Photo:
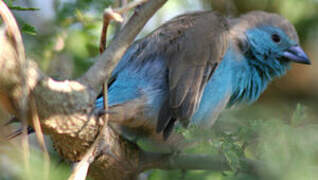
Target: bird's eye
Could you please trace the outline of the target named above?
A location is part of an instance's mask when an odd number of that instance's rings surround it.
[[[273,34],[272,37],[273,42],[278,43],[282,42],[281,41],[281,39],[279,35],[277,34]]]

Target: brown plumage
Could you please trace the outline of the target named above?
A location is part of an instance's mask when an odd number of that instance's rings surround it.
[[[212,12],[200,12],[177,17],[165,24],[148,37],[150,41],[156,41],[156,48],[155,52],[161,55],[163,54],[168,66],[168,73],[169,95],[160,111],[157,126],[157,132],[163,131],[164,137],[168,137],[176,120],[180,120],[183,125],[187,125],[190,118],[196,111],[200,102],[202,92],[207,82],[211,76],[217,65],[224,55],[228,40],[227,39],[228,28],[226,19]]]
[[[248,13],[243,15],[242,15],[238,18],[229,19],[228,22],[229,22],[230,36],[229,38],[233,41],[237,40],[241,41],[236,43],[246,43],[247,41],[245,36],[245,32],[249,29],[264,26],[264,25],[269,26],[277,27],[284,31],[289,37],[289,38],[293,40],[297,43],[299,43],[299,38],[295,28],[288,20],[281,16],[277,14],[260,11],[252,11]],[[237,44],[235,45],[241,46],[241,44]]]

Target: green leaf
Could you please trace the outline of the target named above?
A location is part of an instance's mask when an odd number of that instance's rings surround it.
[[[12,5],[12,1],[10,0],[4,0],[4,1],[7,6],[11,6]]]
[[[37,33],[36,29],[34,29],[36,28],[28,24],[23,24],[21,30],[23,30],[21,31],[30,35],[36,35]]]
[[[25,11],[35,11],[39,10],[39,8],[35,8],[31,7],[32,8],[27,8],[19,6],[10,6],[8,7],[12,10]]]

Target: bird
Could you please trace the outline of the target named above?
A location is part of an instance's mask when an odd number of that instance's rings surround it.
[[[113,71],[112,76],[108,82],[108,103],[110,108],[132,101],[145,98],[142,111],[133,119],[142,121],[156,133],[146,133],[145,126],[135,127],[128,127],[120,124],[121,133],[134,138],[142,136],[151,139],[150,134],[156,134],[167,141],[176,124],[186,127],[190,124],[202,128],[211,128],[218,116],[224,109],[244,104],[250,104],[256,101],[265,90],[267,86],[273,79],[283,76],[290,68],[292,63],[311,64],[310,60],[299,44],[299,38],[295,28],[288,20],[279,14],[262,11],[252,11],[237,17],[232,18],[223,16],[212,11],[204,11],[180,15],[165,23],[145,37],[134,42],[128,49]],[[103,109],[103,97],[99,97],[96,101],[96,108]]]

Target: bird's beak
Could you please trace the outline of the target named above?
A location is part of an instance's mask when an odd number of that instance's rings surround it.
[[[293,62],[304,64],[311,64],[311,63],[307,55],[300,46],[292,46],[283,53],[283,57],[284,57]]]

